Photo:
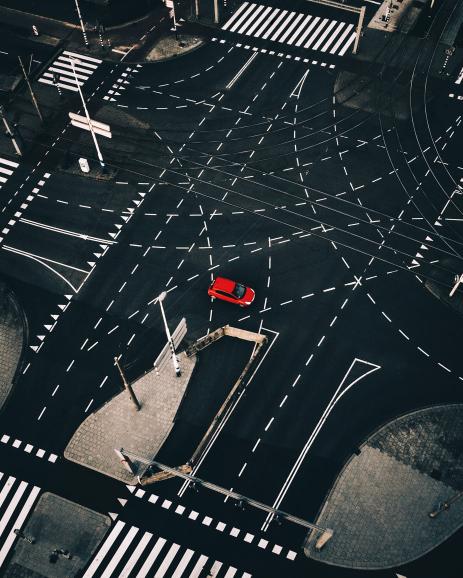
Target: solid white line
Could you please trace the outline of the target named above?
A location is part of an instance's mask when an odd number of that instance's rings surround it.
[[[13,544],[17,537],[13,530],[17,529],[21,529],[27,516],[29,512],[33,506],[36,499],[40,491],[40,487],[34,486],[27,499],[21,511],[14,524],[14,527],[12,528],[0,551],[0,568],[1,568]]]
[[[161,565],[158,569],[153,578],[163,578],[167,571],[175,556],[180,548],[180,545],[174,543],[170,548]]]
[[[158,538],[158,539],[152,550],[146,560],[136,577],[137,578],[145,578],[164,545],[167,541],[163,538]]]
[[[134,551],[121,572],[118,578],[128,578],[135,565],[139,559],[147,544],[153,535],[149,532],[145,532]]]
[[[312,17],[311,15],[306,15],[306,16],[300,25],[289,40],[287,44],[292,45],[301,32],[305,27]]]
[[[282,19],[288,14],[288,10],[283,10],[277,18],[264,34],[262,37],[263,39],[267,39],[269,36],[277,26]]]
[[[96,58],[72,52],[66,50],[62,52],[64,54],[75,57],[80,60],[87,60],[91,62],[95,62],[95,63],[99,64],[103,61]]]
[[[272,20],[279,14],[281,10],[277,8],[271,12],[271,13],[260,28],[259,29],[254,35],[254,37],[260,37],[260,36],[269,25],[271,25]]]
[[[185,569],[192,557],[194,553],[194,550],[188,549],[187,549],[180,561],[174,573],[173,573],[171,578],[181,578],[182,575]]]
[[[245,34],[247,35],[251,35],[256,29],[259,25],[273,8],[274,7],[267,7],[264,11],[259,17],[256,21],[251,27]]]
[[[93,577],[96,571],[105,557],[114,542],[126,524],[122,521],[118,521],[108,536],[87,570],[82,578],[89,578]]]
[[[132,526],[124,538],[122,542],[108,564],[105,568],[105,570],[101,576],[101,578],[109,578],[112,576],[113,572],[122,558],[128,548],[139,530],[139,527]]]
[[[230,26],[237,18],[241,13],[249,4],[248,2],[244,2],[238,9],[224,25],[222,28],[223,30],[227,30]]]
[[[37,255],[24,251],[15,248],[10,246],[4,245],[2,248],[5,250],[40,261],[44,261],[59,265],[82,273],[88,274],[90,272],[79,268],[63,263]]]
[[[334,54],[337,50],[344,40],[345,38],[353,27],[352,23],[346,28],[341,36],[333,47],[329,52],[330,54]]]
[[[91,236],[73,231],[63,229],[42,223],[23,218],[20,218],[20,222],[33,226],[41,228],[54,232],[83,239],[84,240],[88,240],[102,244],[112,245],[116,243],[115,241]]]
[[[279,36],[284,29],[295,16],[296,15],[294,12],[290,12],[292,13],[289,13],[286,19],[284,20],[276,31],[271,38],[271,41],[276,41]]]
[[[295,45],[296,46],[301,46],[301,43],[302,44],[313,29],[320,20],[320,17],[316,16],[318,17],[314,17],[314,18],[306,30],[298,40]]]
[[[321,49],[322,52],[325,52],[330,46],[334,41],[342,29],[345,25],[345,23],[341,21],[336,29],[325,44]]]
[[[27,482],[22,481],[16,491],[2,517],[0,520],[0,537],[3,533],[3,532],[19,502],[28,484]]]
[[[189,577],[190,578],[199,578],[200,575],[208,559],[208,557],[204,555],[201,555],[199,559],[197,561]]]
[[[244,23],[243,26],[236,31],[238,33],[245,33],[245,32],[253,23],[260,13],[264,8],[264,6],[260,5],[262,6],[257,6],[256,10],[250,15]]]
[[[247,9],[241,16],[238,20],[230,29],[231,32],[234,32],[242,23],[249,15],[253,10],[255,8],[256,4],[250,4]]]
[[[321,45],[332,29],[337,23],[336,21],[332,21],[328,26],[312,48],[314,50],[318,50]]]
[[[297,25],[300,21],[303,18],[304,14],[298,14],[295,19],[283,35],[279,40],[279,42],[285,42],[286,40]]]
[[[225,89],[230,89],[237,81],[247,68],[257,56],[259,52],[254,52],[250,57],[244,64],[242,67],[228,84]]]
[[[326,24],[329,20],[325,18],[322,21],[316,29],[315,31],[306,43],[305,42],[304,48],[309,48],[310,46],[315,40]]]
[[[343,56],[347,50],[354,41],[356,37],[356,33],[354,31],[351,36],[347,42],[339,52],[338,54],[339,56]]]

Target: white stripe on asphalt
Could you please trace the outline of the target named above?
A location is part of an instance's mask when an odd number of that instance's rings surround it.
[[[276,19],[273,23],[263,35],[262,37],[263,39],[267,39],[276,27],[284,17],[288,14],[288,10],[283,10]]]
[[[109,564],[106,566],[105,570],[101,576],[101,578],[110,578],[113,574],[113,572],[122,558],[128,548],[132,542],[139,530],[139,527],[132,526],[127,533],[122,542],[111,559]]]
[[[20,165],[17,163],[4,158],[0,157],[0,163],[3,164],[10,166],[14,168],[18,167]],[[1,480],[1,475],[0,478]]]
[[[283,35],[279,40],[279,42],[285,42],[286,40],[299,22],[303,18],[304,14],[299,14],[288,28]]]
[[[63,50],[63,54],[71,56],[77,58],[77,59],[86,60],[100,64],[102,63],[102,60],[92,57],[85,55],[83,55],[65,50],[64,52]]]
[[[118,521],[110,533],[90,565],[82,578],[90,578],[93,576],[108,552],[114,542],[126,524],[122,521]]]
[[[322,52],[325,52],[335,40],[344,26],[345,26],[345,22],[340,22],[337,28],[336,29],[325,44],[321,49]]]
[[[280,35],[281,33],[289,23],[295,16],[295,12],[291,12],[291,14],[290,12],[285,20],[284,20],[276,31],[271,38],[271,41],[276,41]]]
[[[120,574],[118,578],[128,578],[135,565],[139,559],[147,544],[153,535],[149,532],[145,532],[143,536],[124,567]]]
[[[293,44],[293,43],[299,35],[305,28],[308,22],[312,17],[310,15],[306,15],[306,16],[300,25],[289,40],[288,43],[289,45]]]
[[[2,505],[11,488],[16,480],[16,478],[10,475],[0,493],[0,506]]]
[[[250,4],[246,11],[242,14],[238,21],[230,28],[230,31],[235,31],[249,15],[252,12],[256,5],[254,4]]]
[[[6,183],[7,181],[7,179],[3,177],[0,177],[0,182]]]
[[[1,568],[17,536],[14,532],[15,529],[21,530],[26,518],[33,506],[35,502],[40,491],[40,487],[34,486],[27,499],[11,530],[0,551],[0,568]]]
[[[312,48],[313,50],[317,50],[322,44],[332,29],[337,23],[336,21],[332,21],[323,33],[319,38],[316,43]]]
[[[14,172],[11,170],[7,169],[0,166],[0,173],[6,174],[8,175],[10,175]]]
[[[248,6],[249,2],[244,2],[232,16],[225,24],[222,28],[223,30],[227,30],[230,26],[238,17],[244,9]]]
[[[145,578],[164,545],[167,541],[163,538],[158,538],[156,543],[139,572],[135,578]]]
[[[339,52],[338,54],[339,56],[343,56],[347,50],[354,41],[356,37],[356,33],[354,31],[347,42]]]
[[[323,19],[323,20],[309,39],[306,43],[305,42],[304,48],[309,48],[315,40],[319,34],[325,26],[328,21],[328,19]]]
[[[352,23],[346,28],[341,36],[336,43],[329,52],[331,54],[335,54],[340,45],[341,45],[345,38],[353,27]]]
[[[175,556],[180,548],[180,545],[174,543],[170,548],[165,557],[161,565],[158,569],[153,578],[163,578],[165,575]]]
[[[216,578],[223,564],[219,561],[215,561],[212,567],[208,578]]]
[[[74,60],[74,67],[78,72],[82,72],[88,74],[93,74],[98,67],[98,66],[86,63],[75,64]],[[60,56],[51,64],[58,65],[71,70],[73,69],[70,58],[64,56]]]
[[[230,566],[227,572],[224,577],[225,578],[233,578],[235,575],[237,571],[237,569],[231,566]]]
[[[0,536],[2,535],[14,511],[17,506],[19,501],[24,493],[29,483],[22,481],[16,491],[2,517],[0,520]]]
[[[85,81],[89,78],[89,75],[84,75],[80,73],[76,72],[75,76],[73,72],[74,71],[65,69],[60,66],[50,66],[44,74],[44,76],[51,71],[51,72],[55,72],[66,77],[73,79],[76,77]]]
[[[204,555],[201,555],[199,559],[197,561],[191,573],[190,574],[189,578],[199,578],[200,575],[207,561],[208,561],[208,557]]]
[[[192,557],[194,553],[194,550],[188,549],[187,549],[179,563],[174,573],[173,573],[171,578],[181,578],[182,575],[185,569]]]
[[[277,15],[282,11],[279,9],[274,9],[259,29],[254,35],[255,37],[259,37],[265,30],[267,26],[272,25],[271,23],[273,19],[277,17]]]
[[[58,87],[77,92],[78,92],[78,90],[77,86],[72,86],[63,84],[59,82],[54,86],[60,86]],[[42,78],[41,78],[37,80],[39,82],[51,85],[54,85],[54,83],[50,80]]]
[[[262,6],[257,6],[257,8],[250,16],[243,25],[237,32],[241,33],[245,33],[245,32],[253,23],[260,13],[265,7],[261,5]]]
[[[294,46],[301,46],[301,45],[319,21],[321,17],[314,17],[314,18],[306,30],[303,34],[297,41]]]
[[[246,33],[246,35],[251,35],[272,9],[272,7],[267,7],[252,26]]]

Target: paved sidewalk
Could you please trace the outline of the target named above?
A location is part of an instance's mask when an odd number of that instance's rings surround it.
[[[133,476],[120,462],[114,450],[122,448],[150,461],[155,457],[172,429],[177,411],[185,392],[193,371],[196,361],[195,357],[188,358],[184,352],[178,356],[182,373],[180,377],[176,377],[171,364],[167,363],[158,371],[152,370],[131,384],[142,409],[136,410],[127,392],[123,391],[86,419],[75,433],[64,452],[65,457],[70,460],[126,483],[137,483],[137,475],[142,476],[146,468],[143,463],[133,462],[137,473]]]
[[[456,500],[450,507],[432,518],[428,515],[441,503],[448,502],[463,489],[463,404],[432,407],[410,413],[391,422],[370,437],[360,448],[360,454],[352,457],[343,469],[325,501],[316,522],[319,526],[333,528],[333,537],[320,552],[314,549],[315,541],[309,536],[304,549],[307,556],[321,562],[349,568],[374,570],[403,565],[422,556],[443,542],[463,525],[463,499]]]
[[[0,283],[0,410],[6,402],[14,386],[15,379],[20,362],[27,337],[27,323],[23,312],[13,293],[2,283]]]
[[[73,578],[79,575],[88,562],[105,535],[110,525],[110,519],[104,515],[50,493],[43,493],[30,519],[25,527],[21,532],[23,539],[18,539],[12,559],[4,574],[4,578]]]

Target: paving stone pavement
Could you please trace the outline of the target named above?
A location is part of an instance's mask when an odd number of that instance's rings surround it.
[[[371,436],[360,448],[360,454],[352,457],[344,467],[325,501],[316,523],[335,530],[332,538],[321,551],[315,550],[315,537],[309,536],[304,548],[306,555],[316,560],[339,566],[361,569],[382,569],[402,565],[422,556],[440,544],[463,525],[463,499],[455,501],[448,510],[443,511],[433,519],[428,516],[440,502],[448,502],[463,486],[463,404],[450,404],[416,411],[392,421]]]
[[[196,362],[196,357],[188,357],[182,352],[178,357],[182,373],[180,377],[176,377],[171,364],[167,363],[158,371],[152,370],[131,384],[142,409],[137,412],[127,392],[123,391],[108,402],[101,408],[90,415],[78,428],[65,450],[64,456],[70,460],[126,483],[137,483],[137,475],[141,476],[146,468],[143,463],[135,462],[136,475],[132,475],[119,461],[114,450],[122,448],[139,456],[148,461],[154,458],[172,429],[175,416],[185,392]]]
[[[16,372],[21,359],[24,345],[27,335],[25,318],[20,306],[13,294],[3,283],[0,283],[0,410],[7,400],[13,388]]]
[[[50,493],[44,493],[37,504],[32,515],[23,531],[24,536],[33,538],[33,544],[24,539],[18,540],[11,561],[4,574],[4,578],[71,578],[78,575],[88,562],[110,527],[110,521],[109,517]],[[62,556],[54,563],[50,563],[50,554],[55,550],[68,551],[73,558],[69,558]]]

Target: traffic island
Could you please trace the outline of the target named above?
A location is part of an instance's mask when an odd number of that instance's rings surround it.
[[[456,532],[463,524],[463,404],[449,404],[416,411],[391,421],[370,437],[344,467],[324,503],[315,523],[320,526],[333,528],[333,535],[323,548],[314,533],[308,535],[304,548],[305,554],[312,559],[332,565],[363,570],[378,570],[404,565],[428,553]]]
[[[177,40],[171,31],[170,34],[159,38],[146,55],[144,59],[146,62],[161,61],[177,57],[190,52],[198,48],[204,44],[205,40],[202,36],[185,33],[179,35]]]
[[[161,363],[131,384],[134,395],[140,406],[139,411],[129,392],[123,391],[86,419],[77,430],[65,450],[64,456],[69,460],[129,484],[137,483],[138,477],[143,475],[149,463],[158,452],[172,429],[177,411],[193,372],[197,356],[188,357],[185,353],[179,353],[178,358],[182,374],[177,378],[171,363]],[[139,456],[140,460],[126,461],[121,454],[121,450]]]
[[[25,528],[17,532],[18,540],[11,560],[4,574],[4,578],[71,578],[79,576],[84,568],[91,558],[110,526],[110,519],[106,516],[60,497],[51,493],[44,493],[41,497]]]
[[[5,284],[0,283],[0,411],[6,402],[14,386],[20,365],[22,355],[27,339],[27,323],[24,312],[12,292],[7,288]]]

